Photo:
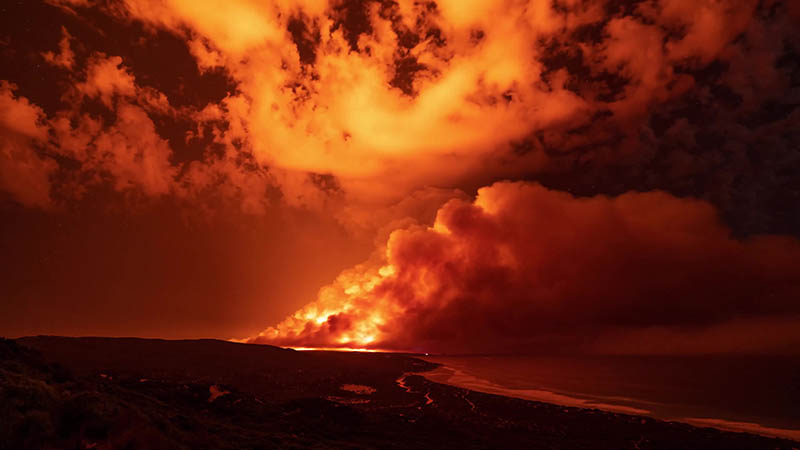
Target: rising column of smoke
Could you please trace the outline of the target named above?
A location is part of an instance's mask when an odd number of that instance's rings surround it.
[[[679,199],[662,192],[630,193],[617,197],[578,198],[534,184],[501,182],[480,190],[475,201],[453,200],[440,209],[433,227],[413,227],[393,232],[380,259],[343,272],[333,284],[322,289],[319,298],[276,326],[267,329],[250,341],[302,347],[338,347],[461,352],[546,351],[559,348],[577,350],[597,347],[612,337],[619,343],[621,333],[647,335],[714,333],[726,327],[733,333],[747,333],[746,322],[777,321],[785,332],[800,312],[800,241],[786,236],[756,236],[743,241],[734,240],[709,203],[691,199]],[[763,341],[752,326],[747,337],[766,346],[786,344],[779,339]],[[797,342],[800,331],[781,338]],[[658,342],[640,343],[643,350]],[[742,342],[741,335],[730,342]]]

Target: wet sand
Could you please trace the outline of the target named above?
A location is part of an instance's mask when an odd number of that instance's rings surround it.
[[[765,436],[791,439],[800,442],[800,429],[787,429],[765,426],[757,423],[733,421],[716,418],[678,417],[658,417],[645,407],[647,402],[640,400],[624,397],[614,397],[586,398],[577,393],[560,393],[539,389],[520,389],[506,387],[487,380],[476,377],[457,369],[445,366],[441,366],[419,374],[433,382],[485,393],[541,402],[564,406],[592,409],[618,413],[647,416],[669,421],[680,422],[702,427],[711,427],[727,431],[754,433]],[[423,358],[427,361],[435,362],[436,358]],[[629,406],[634,403],[638,406]]]

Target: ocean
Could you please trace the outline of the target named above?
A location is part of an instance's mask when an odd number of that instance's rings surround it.
[[[570,406],[593,408],[622,413],[636,414],[736,431],[745,431],[800,440],[800,358],[763,356],[619,356],[583,357],[492,356],[430,356],[423,359],[441,364],[439,369],[421,374],[433,381],[484,392]]]

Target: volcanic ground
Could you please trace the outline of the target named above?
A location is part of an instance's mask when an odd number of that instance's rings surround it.
[[[284,448],[347,449],[455,448],[462,449],[797,449],[800,444],[790,441],[660,421],[651,418],[554,405],[475,392],[431,382],[418,374],[437,366],[405,354],[297,351],[264,345],[242,344],[213,340],[169,341],[156,339],[35,337],[0,341],[0,449],[261,449]]]

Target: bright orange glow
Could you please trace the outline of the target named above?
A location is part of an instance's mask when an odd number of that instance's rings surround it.
[[[298,351],[330,351],[353,352],[378,353],[386,353],[392,351],[387,351],[378,349],[360,348],[334,347],[285,347]]]
[[[578,25],[596,13],[580,10],[558,15],[549,3],[508,0],[500,2],[437,2],[439,10],[433,12],[423,5],[401,0],[394,10],[396,20],[409,26],[438,29],[446,39],[423,38],[412,48],[404,48],[396,23],[375,5],[365,8],[372,33],[360,35],[354,52],[341,27],[329,16],[331,4],[325,1],[299,0],[249,1],[217,2],[126,0],[127,13],[148,23],[180,32],[187,27],[192,30],[190,48],[202,69],[222,67],[237,81],[239,92],[197,116],[201,119],[222,119],[231,125],[227,130],[218,130],[219,141],[229,144],[235,140],[249,143],[257,160],[269,166],[289,202],[312,203],[304,177],[308,171],[335,174],[353,201],[396,200],[408,191],[431,182],[461,176],[512,141],[527,136],[533,129],[585,121],[591,105],[564,87],[564,77],[550,77],[543,83],[540,50],[532,44],[547,34]],[[288,21],[300,13],[320,31],[313,67],[303,65],[292,36],[285,32]],[[396,56],[402,53],[414,58],[421,68],[407,80],[413,96],[391,84],[396,74]],[[394,171],[398,164],[414,164],[414,171]],[[475,30],[481,30],[482,39],[475,39]]]
[[[267,341],[279,341],[289,336],[302,334],[314,330],[336,330],[330,337],[330,344],[325,348],[339,348],[363,351],[381,342],[383,335],[382,328],[386,321],[385,316],[391,313],[392,309],[388,304],[371,304],[368,310],[360,307],[358,299],[371,295],[375,288],[394,275],[395,271],[391,265],[385,265],[376,270],[370,270],[360,276],[354,273],[353,276],[341,275],[339,279],[341,284],[325,288],[320,293],[320,299],[299,311],[275,327],[260,333],[259,339]]]

